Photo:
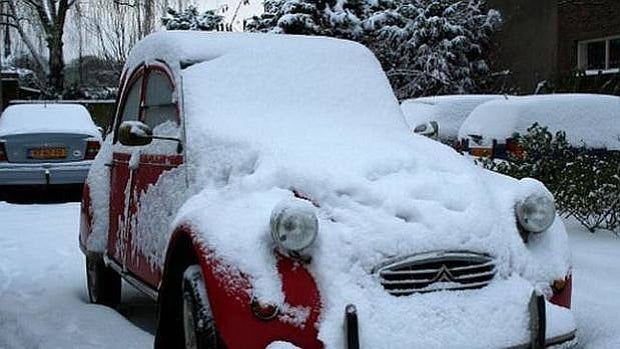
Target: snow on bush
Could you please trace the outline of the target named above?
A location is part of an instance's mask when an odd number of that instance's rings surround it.
[[[542,181],[554,195],[560,211],[564,216],[572,216],[593,233],[598,229],[606,229],[620,234],[620,152],[594,151],[584,147],[575,147],[569,143],[565,133],[560,131],[552,135],[548,128],[534,123],[528,130],[527,134],[517,137],[518,144],[523,150],[523,156],[508,155],[508,161],[497,162],[490,160],[480,160],[484,167],[516,178],[532,177]]]
[[[303,0],[266,0],[265,13],[249,22],[247,28],[252,31],[292,34],[321,35],[354,40],[364,44],[372,50],[381,62],[399,99],[425,95],[470,93],[479,90],[488,77],[489,69],[486,59],[491,34],[498,29],[502,19],[498,11],[486,9],[486,0],[455,1],[451,0],[417,0],[413,1],[397,0],[378,1],[370,0],[331,0],[325,1]]]
[[[174,10],[173,8],[167,8],[166,15],[161,20],[167,31],[168,30],[195,30],[210,31],[217,30],[222,23],[223,17],[217,14],[213,11],[207,11],[200,13],[194,5],[190,5],[185,10],[181,11]]]

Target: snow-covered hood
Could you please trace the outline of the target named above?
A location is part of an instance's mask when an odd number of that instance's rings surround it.
[[[295,169],[278,160],[286,157],[281,153],[271,156],[242,147],[221,146],[222,152],[231,157],[220,166],[195,167],[191,172],[192,182],[201,182],[196,178],[216,178],[186,202],[177,217],[177,224],[190,224],[217,258],[234,267],[250,277],[253,296],[283,305],[284,297],[270,233],[269,218],[274,207],[284,201],[297,200],[291,189],[302,192],[316,202],[320,228],[318,240],[310,252],[312,261],[308,268],[315,278],[324,303],[323,318],[320,324],[320,338],[331,348],[341,347],[343,309],[349,302],[357,305],[361,316],[372,317],[364,321],[365,340],[372,344],[377,335],[365,337],[371,332],[402,333],[402,317],[407,311],[416,312],[426,308],[425,317],[432,318],[432,309],[442,314],[444,329],[453,327],[453,322],[468,323],[468,330],[498,322],[507,324],[505,330],[510,336],[494,331],[481,335],[475,347],[491,343],[516,344],[520,338],[527,338],[527,303],[533,288],[548,292],[550,281],[563,277],[569,268],[567,242],[563,226],[559,218],[548,231],[524,243],[517,230],[514,213],[515,204],[530,194],[546,190],[540,183],[532,180],[518,181],[484,171],[442,145],[418,136],[410,137],[412,149],[391,148],[385,158],[362,175],[325,168]],[[495,262],[497,274],[493,282],[482,291],[408,297],[392,297],[382,287],[373,269],[391,258],[438,250],[447,251],[471,251],[490,255]],[[432,346],[444,346],[450,343],[432,341],[445,337],[438,335],[426,343]],[[416,331],[428,330],[426,325],[415,324]],[[393,336],[394,343],[403,344],[403,337]],[[393,309],[399,309],[400,317],[393,317]]]

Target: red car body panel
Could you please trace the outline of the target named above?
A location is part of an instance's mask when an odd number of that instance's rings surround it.
[[[175,168],[183,163],[183,156],[179,155],[141,155],[138,169],[134,170],[132,188],[131,207],[129,211],[129,222],[133,222],[137,220],[137,214],[141,200],[141,196],[148,190],[150,186],[155,185],[163,173]],[[127,224],[127,239],[126,244],[127,250],[125,264],[128,271],[135,275],[137,275],[146,283],[156,290],[161,281],[162,271],[158,266],[149,263],[148,259],[137,246],[134,246],[134,236],[137,232],[132,230],[139,228],[133,224]]]
[[[89,185],[85,182],[83,189],[81,205],[80,210],[80,223],[79,240],[79,244],[81,249],[84,253],[88,252],[86,248],[88,239],[92,231],[91,224],[92,219],[90,189]]]
[[[125,260],[126,232],[126,219],[127,215],[126,210],[129,206],[131,182],[131,173],[128,166],[130,155],[121,153],[114,153],[110,173],[109,225],[108,226],[107,255],[121,265],[124,265]]]
[[[552,297],[551,297],[549,301],[554,304],[560,306],[570,309],[572,300],[572,275],[568,275],[565,280],[565,285],[563,289],[559,292],[554,293]]]
[[[323,348],[323,344],[318,340],[318,321],[321,311],[321,300],[315,280],[307,269],[297,262],[278,254],[277,267],[281,278],[286,304],[291,307],[303,307],[309,311],[308,317],[304,320],[303,325],[292,323],[284,317],[286,310],[281,309],[279,315],[271,320],[262,320],[255,316],[252,309],[251,283],[248,277],[239,272],[235,267],[226,265],[216,257],[212,251],[205,250],[200,243],[193,243],[196,254],[199,258],[205,281],[209,301],[219,333],[228,348],[263,349],[273,341],[286,341],[305,349],[318,349]],[[187,232],[190,228],[184,226],[182,230],[176,231],[173,240],[183,234],[195,235]]]

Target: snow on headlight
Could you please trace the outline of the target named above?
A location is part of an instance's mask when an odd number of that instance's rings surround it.
[[[315,209],[310,203],[300,200],[286,200],[275,207],[272,213],[270,221],[271,229],[271,235],[274,241],[278,246],[286,251],[298,252],[308,248],[314,243],[318,233],[318,220]]]

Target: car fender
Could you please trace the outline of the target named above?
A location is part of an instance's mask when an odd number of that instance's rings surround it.
[[[181,225],[175,231],[170,239],[159,296],[160,314],[157,343],[177,344],[167,340],[179,329],[173,330],[174,324],[169,322],[178,306],[173,299],[180,299],[179,291],[171,285],[180,285],[182,272],[189,265],[199,263],[205,279],[206,290],[216,325],[220,335],[229,348],[264,348],[272,342],[279,340],[287,341],[301,347],[310,349],[324,347],[318,339],[317,325],[321,309],[321,302],[317,286],[310,272],[300,263],[278,254],[277,260],[279,273],[281,277],[286,304],[278,305],[278,310],[275,316],[269,319],[261,319],[254,314],[259,300],[253,299],[250,278],[236,268],[225,263],[217,257],[217,253],[205,245],[203,239],[196,234],[190,225]],[[296,319],[290,315],[299,314],[300,310],[305,315],[303,319]]]

